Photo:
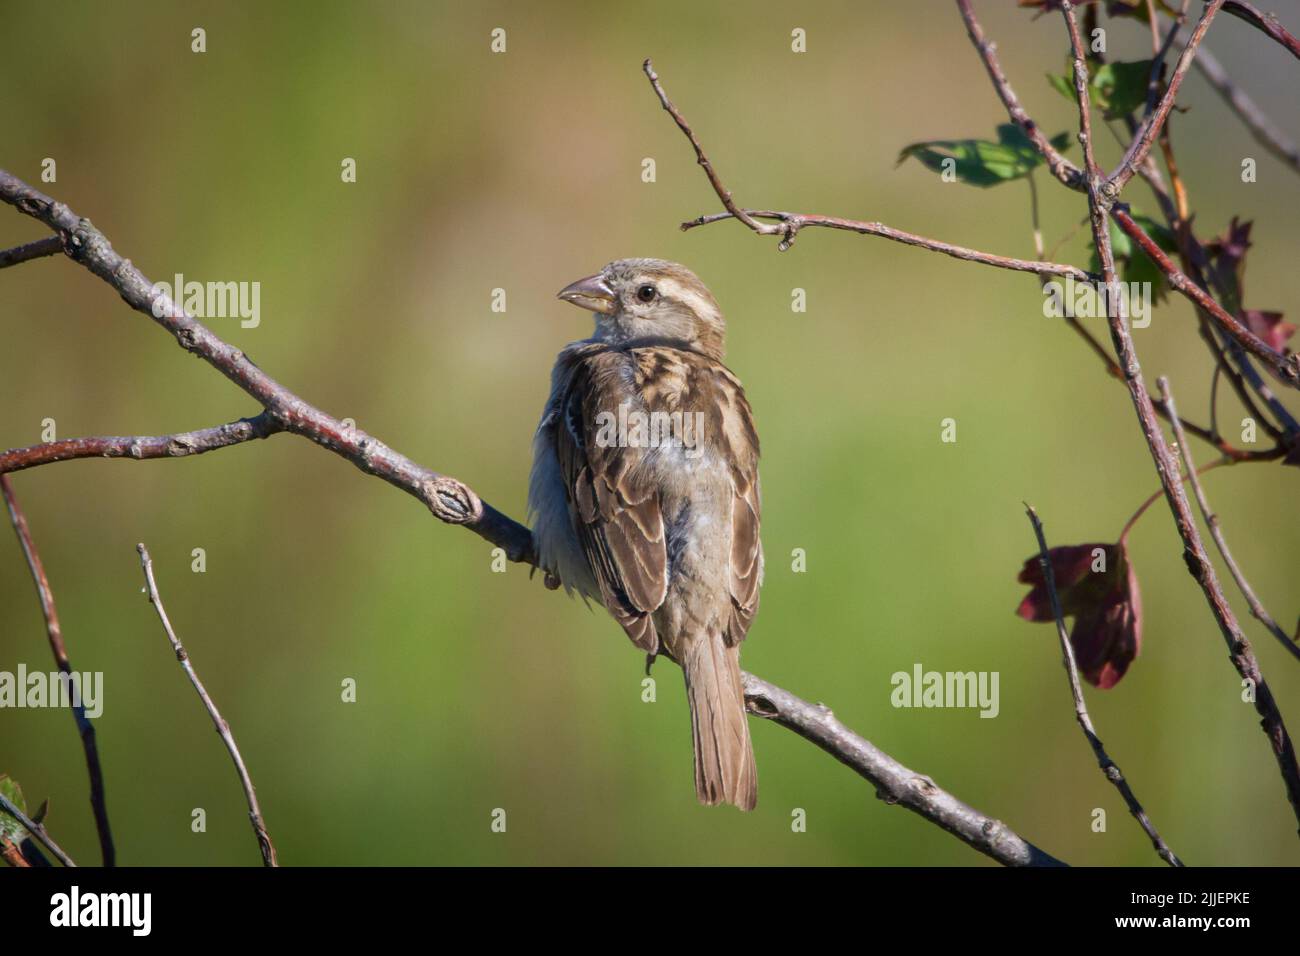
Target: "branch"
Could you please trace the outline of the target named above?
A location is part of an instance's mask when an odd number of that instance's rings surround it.
[[[1173,106],[1179,88],[1196,54],[1196,50],[1214,18],[1225,0],[1209,0],[1182,53],[1169,80],[1164,94],[1153,111],[1149,111],[1117,167],[1108,178],[1102,189],[1106,199],[1113,200],[1142,165],[1166,120]]]
[[[1300,356],[1286,356],[1276,352],[1222,307],[1195,282],[1179,269],[1150,236],[1133,219],[1121,204],[1111,210],[1111,216],[1124,232],[1140,245],[1143,251],[1161,269],[1171,286],[1211,316],[1219,326],[1239,344],[1270,366],[1282,380],[1293,387],[1300,388]]]
[[[0,452],[0,475],[54,462],[82,458],[128,458],[137,460],[186,457],[276,434],[284,430],[266,411],[257,416],[214,427],[162,436],[102,436],[68,439]]]
[[[1275,757],[1292,810],[1300,823],[1300,773],[1294,748],[1273,695],[1227,601],[1194,522],[1182,484],[1179,469],[1160,428],[1154,407],[1143,381],[1136,351],[1122,310],[1114,308],[1110,292],[1103,296],[1114,347],[1160,481],[1184,546],[1184,561],[1201,589],[1220,628],[1233,663],[1240,676],[1255,690],[1255,708],[1261,717],[1261,725]],[[1079,98],[1080,139],[1084,149],[1093,239],[1101,262],[1107,290],[1117,287],[1114,260],[1110,241],[1106,201],[1101,194],[1103,179],[1093,154],[1087,72],[1082,42],[1071,2],[1063,0],[1062,10],[1071,38],[1076,92]]]
[[[1300,41],[1283,27],[1273,13],[1265,14],[1244,0],[1227,0],[1224,11],[1250,24],[1260,30],[1280,44],[1294,56],[1300,60]]]
[[[34,837],[43,845],[66,867],[76,867],[77,865],[50,836],[42,824],[33,821],[25,814],[2,793],[0,793],[0,809],[12,816]]]
[[[984,62],[988,74],[1012,121],[1023,131],[1046,161],[1049,169],[1056,178],[1069,188],[1082,191],[1085,187],[1082,170],[1067,159],[1052,145],[1036,123],[1021,106],[1004,73],[996,56],[996,44],[987,40],[968,0],[957,0],[957,4],[966,26],[970,38]]]
[[[1300,659],[1300,648],[1277,624],[1264,608],[1230,552],[1217,515],[1210,507],[1193,462],[1192,453],[1177,416],[1173,397],[1169,387],[1167,378],[1162,376],[1157,381],[1162,403],[1168,412],[1175,436],[1191,486],[1206,524],[1227,568],[1249,605],[1252,615],[1266,627],[1293,657]]]
[[[135,266],[115,252],[107,238],[87,220],[0,168],[0,199],[58,232],[69,257],[111,285],[127,303],[169,331],[183,349],[197,355],[259,402],[278,429],[303,436],[348,460],[364,472],[378,476],[422,501],[440,521],[464,526],[505,550],[511,561],[533,563],[531,534],[528,529],[492,508],[463,483],[424,468],[358,428],[350,427],[310,404],[265,374],[240,350],[225,342],[154,287]]]
[[[37,590],[46,626],[48,642],[60,673],[70,678],[73,672],[63,638],[53,594],[40,556],[7,474],[0,474],[0,490],[5,500],[9,514]],[[84,704],[78,695],[70,695],[70,706],[80,737],[87,767],[90,785],[90,800],[101,850],[103,867],[115,867],[115,853],[106,806],[104,783],[94,727],[86,715]]]
[[[814,705],[749,673],[742,673],[748,712],[774,721],[813,743],[852,769],[876,787],[878,797],[889,804],[900,804],[939,826],[980,852],[1008,866],[1062,866],[1066,865],[1026,841],[999,821],[983,815],[940,788],[929,778],[907,768],[846,727],[823,705]]]
[[[765,210],[745,210],[750,217],[778,219],[785,224],[785,237],[777,248],[788,249],[799,230],[807,226],[831,228],[890,239],[897,242],[941,253],[955,258],[1009,270],[1066,277],[1082,282],[1092,282],[1095,276],[1073,265],[1037,260],[1027,260],[996,255],[932,239],[886,226],[879,222],[869,222],[829,216]],[[725,212],[702,216],[680,223],[683,231],[733,218],[733,213]]]
[[[1194,64],[1200,73],[1247,127],[1254,139],[1281,160],[1295,170],[1300,171],[1300,150],[1231,78],[1226,70],[1207,48],[1201,47]]]
[[[536,565],[531,530],[488,506],[466,485],[422,468],[361,431],[349,429],[270,379],[240,353],[167,301],[162,318],[152,315],[149,281],[113,250],[105,237],[66,208],[0,169],[0,199],[62,231],[72,258],[111,284],[127,302],[171,331],[186,350],[194,351],[264,404],[270,422],[279,429],[302,435],[426,502],[439,520],[462,525],[503,548],[512,561]],[[1006,865],[1057,865],[1059,861],[1025,841],[1000,822],[982,816],[924,778],[919,777],[828,716],[776,686],[746,674],[749,697],[757,712],[799,733],[877,784],[878,788],[932,822],[957,835],[979,851]],[[455,511],[449,501],[461,503]]]
[[[1129,810],[1150,839],[1158,855],[1172,867],[1184,866],[1161,837],[1127,782],[1120,769],[1109,756],[1095,730],[1084,700],[1073,647],[1066,629],[1049,552],[1041,522],[1033,507],[1026,505],[1026,510],[1037,538],[1040,552],[1040,561],[1057,626],[1059,640],[1073,699],[1076,719],[1091,747],[1103,773],[1119,792]]]
[[[782,235],[778,250],[787,251],[800,229],[811,226],[836,229],[885,238],[904,244],[927,249],[956,258],[1010,270],[1045,275],[1067,276],[1079,281],[1088,282],[1095,278],[1083,270],[1071,265],[1001,256],[947,243],[889,227],[879,223],[829,216],[762,210],[748,210],[737,207],[730,192],[719,179],[692,128],[667,95],[648,58],[642,66],[662,105],[689,140],[716,193],[728,211],[699,217],[681,224],[683,231],[734,217],[760,235]],[[774,219],[780,222],[779,226],[760,223],[757,219]]]
[[[62,242],[58,236],[50,236],[33,242],[6,250],[0,251],[0,269],[19,264],[33,259],[50,256],[62,252]]]
[[[228,723],[221,715],[197,674],[185,649],[175,634],[157,589],[151,558],[143,543],[137,545],[147,586],[148,599],[156,610],[172,648],[214,724],[234,763],[248,804],[250,821],[258,841],[264,864],[268,867],[278,867],[276,851],[264,824],[254,787]]]

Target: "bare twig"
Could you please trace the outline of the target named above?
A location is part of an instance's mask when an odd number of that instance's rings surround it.
[[[871,222],[821,215],[751,209],[746,211],[750,217],[778,219],[788,227],[788,234],[781,244],[787,249],[798,231],[805,227],[823,227],[885,238],[904,244],[922,248],[960,259],[1009,270],[1045,275],[1068,277],[1081,282],[1090,282],[1095,278],[1089,273],[1072,265],[1036,260],[1028,260],[1001,256],[943,242],[889,227],[877,222]],[[681,228],[686,230],[732,218],[733,213],[726,212],[702,216],[682,223]]]
[[[698,163],[704,170],[717,195],[726,209],[749,228],[757,233],[765,235],[778,234],[782,232],[782,227],[758,223],[734,203],[730,191],[726,189],[713,168],[691,128],[666,95],[653,68],[651,59],[647,58],[643,64],[643,69],[659,97],[663,109],[667,111],[694,147]]]
[[[1076,719],[1093,751],[1099,766],[1106,778],[1120,793],[1128,809],[1150,839],[1158,855],[1171,866],[1179,867],[1183,865],[1161,837],[1132,790],[1117,764],[1110,758],[1096,732],[1083,697],[1074,650],[1067,632],[1055,582],[1054,572],[1041,521],[1032,506],[1026,505],[1026,511],[1036,536],[1040,552],[1040,562],[1057,627],[1059,640],[1073,700]]]
[[[1131,144],[1116,168],[1107,179],[1101,191],[1107,200],[1112,200],[1119,194],[1131,177],[1138,172],[1172,109],[1178,91],[1195,55],[1199,44],[1225,0],[1209,0],[1181,55],[1167,84],[1165,92],[1153,110],[1148,112]]]
[[[135,460],[186,457],[268,436],[284,430],[266,411],[257,416],[205,429],[160,436],[100,436],[59,440],[0,452],[0,475],[58,461],[85,458],[126,458]]]
[[[1176,462],[1160,428],[1156,412],[1141,375],[1141,368],[1126,321],[1109,294],[1103,297],[1117,359],[1123,372],[1142,430],[1184,546],[1184,561],[1203,593],[1220,628],[1235,668],[1255,691],[1254,702],[1296,818],[1300,823],[1300,765],[1280,712],[1251,649],[1227,601],[1194,522]],[[1080,139],[1083,144],[1093,238],[1102,266],[1107,289],[1115,288],[1116,277],[1114,259],[1110,241],[1106,201],[1101,194],[1104,180],[1093,155],[1086,63],[1073,5],[1067,0],[1061,4],[1072,46],[1076,92],[1079,98]]]
[[[1283,28],[1275,15],[1263,13],[1245,0],[1227,0],[1224,11],[1250,24],[1260,30],[1280,44],[1294,56],[1300,60],[1300,40]]]
[[[38,841],[43,845],[66,867],[76,867],[77,865],[48,834],[43,824],[35,822],[31,819],[6,796],[0,792],[0,809],[12,816]]]
[[[59,236],[50,236],[16,247],[0,251],[0,269],[19,264],[33,259],[55,255],[62,252],[62,244]]]
[[[1300,171],[1300,148],[1279,129],[1276,125],[1240,87],[1208,49],[1202,46],[1194,63],[1195,67],[1244,124],[1254,139],[1279,159],[1295,170]]]
[[[25,516],[17,500],[8,476],[0,473],[0,489],[36,588],[45,622],[48,642],[60,673],[71,677],[73,671],[63,638],[53,593]],[[115,852],[106,805],[104,781],[93,724],[86,715],[84,704],[77,693],[70,696],[70,706],[82,745],[90,783],[90,800],[101,850],[102,866],[115,867]]]
[[[1176,443],[1180,451],[1191,486],[1206,524],[1226,566],[1248,604],[1252,614],[1283,646],[1294,657],[1300,660],[1300,648],[1271,617],[1261,603],[1231,553],[1217,515],[1211,508],[1195,468],[1190,447],[1177,416],[1174,400],[1167,378],[1162,376],[1157,381],[1162,403],[1168,412],[1168,419],[1172,424]]]
[[[811,703],[745,672],[742,676],[749,713],[772,720],[802,736],[839,760],[875,786],[878,797],[887,803],[901,805],[939,826],[980,852],[1008,866],[1061,866],[1065,865],[1026,841],[999,821],[985,816],[938,787],[930,778],[907,768],[843,725],[826,706]]]
[[[254,787],[228,723],[221,715],[197,674],[185,649],[177,637],[166,612],[157,588],[151,558],[145,546],[142,542],[137,546],[146,582],[149,601],[154,607],[177,658],[203,704],[232,759],[244,791],[249,810],[249,818],[258,841],[264,865],[268,867],[278,867],[276,851],[264,824]]]

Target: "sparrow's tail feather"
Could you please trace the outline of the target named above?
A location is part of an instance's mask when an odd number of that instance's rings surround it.
[[[756,768],[750,739],[739,664],[739,647],[727,647],[721,635],[700,635],[689,643],[681,659],[692,717],[696,790],[699,801],[707,805],[730,803],[744,810],[753,810],[757,801]]]

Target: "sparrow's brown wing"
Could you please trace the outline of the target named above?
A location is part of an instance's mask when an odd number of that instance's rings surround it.
[[[665,532],[657,491],[639,473],[645,449],[596,442],[602,411],[617,416],[621,403],[629,403],[629,410],[639,408],[626,353],[600,351],[577,360],[561,410],[562,420],[554,430],[557,456],[565,482],[576,531],[608,609],[636,645],[651,655],[659,652],[659,640],[650,614],[664,602],[668,582]]]
[[[725,636],[728,645],[735,645],[744,639],[757,611],[762,570],[762,555],[760,539],[761,503],[758,470],[759,444],[751,409],[738,380],[723,366],[713,362],[712,384],[716,394],[715,406],[719,409],[719,452],[729,464],[733,488],[730,573],[728,583],[732,604],[731,620]]]
[[[744,639],[758,608],[762,566],[762,553],[759,533],[761,516],[760,491],[758,472],[759,444],[752,413],[740,381],[723,365],[714,359],[695,352],[666,347],[635,348],[636,384],[649,408],[659,411],[693,413],[701,410],[705,417],[698,439],[704,442],[706,452],[726,463],[731,486],[730,552],[726,582],[732,608],[724,635],[727,645],[734,646]]]

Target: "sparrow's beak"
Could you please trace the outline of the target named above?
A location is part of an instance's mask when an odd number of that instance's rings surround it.
[[[613,291],[599,273],[577,281],[567,286],[557,294],[557,298],[594,312],[609,314],[615,311],[615,299]]]

